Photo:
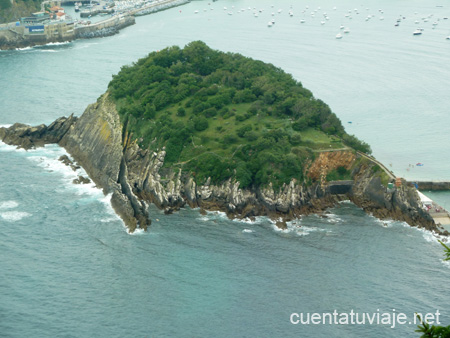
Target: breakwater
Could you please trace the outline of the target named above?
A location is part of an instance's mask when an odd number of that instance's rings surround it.
[[[78,39],[94,38],[110,36],[116,34],[122,29],[128,26],[135,24],[135,16],[150,14],[185,4],[190,2],[190,0],[161,0],[138,7],[130,7],[122,10],[121,13],[102,21],[93,24],[88,22],[83,24],[71,21],[53,22],[45,24],[36,29],[36,27],[24,24],[16,25],[16,23],[5,24],[0,31],[0,50],[4,50],[31,47],[38,45],[43,45],[56,42],[69,42]]]
[[[168,0],[164,1],[160,1],[153,3],[151,3],[140,8],[136,8],[131,10],[130,12],[132,15],[139,16],[150,14],[160,11],[179,6],[186,4],[190,2],[190,0]]]
[[[83,39],[90,38],[103,37],[113,35],[119,32],[119,30],[131,25],[135,24],[135,18],[129,15],[125,16],[119,15],[94,24],[81,26],[77,26],[75,30],[75,38],[80,39],[85,38]]]
[[[439,191],[450,190],[450,182],[446,181],[418,181],[414,182],[411,182],[411,184],[416,185],[417,188],[422,191]]]

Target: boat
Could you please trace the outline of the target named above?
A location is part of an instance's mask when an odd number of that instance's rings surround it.
[[[342,39],[343,35],[342,37],[342,34],[339,33],[336,35],[336,39]]]
[[[413,33],[413,35],[421,35],[422,33],[423,32],[419,29],[416,29]]]
[[[305,23],[305,21],[306,20],[302,19],[301,18],[300,23]]]
[[[450,35],[445,38],[448,40],[450,40]]]
[[[422,163],[416,163],[416,166],[424,166],[424,164]]]
[[[272,25],[273,25],[271,21],[268,22],[268,27],[272,27]]]
[[[343,32],[345,33],[349,33],[350,31],[350,29],[349,28],[345,28]]]
[[[80,10],[78,5],[75,5],[75,12],[79,12]]]

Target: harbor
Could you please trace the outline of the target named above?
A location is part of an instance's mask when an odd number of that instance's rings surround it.
[[[18,21],[0,25],[0,50],[23,48],[59,42],[68,42],[78,39],[104,37],[116,34],[122,29],[131,25],[135,24],[135,16],[150,14],[156,12],[188,3],[191,0],[179,0],[113,1],[63,1],[46,1],[41,4],[41,11],[34,13],[29,17],[23,17]],[[67,10],[61,6],[67,6]]]
[[[358,151],[358,154],[377,165],[386,173],[392,182],[388,184],[388,191],[395,191],[395,187],[405,184],[415,187],[421,202],[423,210],[427,211],[434,221],[443,231],[445,230],[450,232],[450,212],[427,196],[425,194],[432,191],[450,191],[450,181],[409,181],[396,176],[393,172],[380,162],[371,156]]]

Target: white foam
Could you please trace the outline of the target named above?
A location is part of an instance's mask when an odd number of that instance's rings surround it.
[[[343,200],[338,202],[340,204],[350,204],[355,205],[349,200]]]
[[[8,212],[4,212],[0,213],[0,217],[4,220],[12,222],[18,221],[26,217],[28,217],[32,215],[26,212],[14,211],[6,211]]]
[[[4,125],[0,125],[0,128],[8,128],[12,126],[12,124],[2,124]]]
[[[442,264],[448,268],[450,269],[450,261],[441,260]]]
[[[74,184],[73,180],[78,178],[78,176],[82,176],[86,177],[88,176],[83,168],[79,168],[74,171],[71,167],[64,164],[58,158],[65,154],[72,162],[73,160],[69,154],[62,148],[55,145],[47,145],[43,148],[39,148],[32,151],[33,155],[26,158],[36,163],[40,167],[49,172],[54,172],[62,175],[62,180],[66,183],[66,187],[72,190],[75,190],[78,195],[87,195],[99,198],[104,198],[101,189],[97,188],[93,182],[86,184]]]
[[[254,231],[250,229],[244,229],[243,228],[242,233],[253,233]]]
[[[26,151],[22,148],[18,148],[15,146],[9,145],[1,141],[0,142],[0,151],[3,152],[11,152],[16,151],[20,152],[24,152]]]
[[[338,223],[342,221],[342,219],[335,214],[331,213],[326,213],[324,215],[328,223]]]
[[[10,201],[6,201],[0,202],[0,210],[5,209],[10,209],[15,208],[19,205],[18,202],[11,200]]]
[[[65,41],[67,42],[51,42],[44,45],[35,46],[35,48],[38,48],[48,46],[55,46],[66,45],[72,43],[69,41]]]
[[[130,232],[127,228],[127,233],[130,235],[134,236],[143,235],[146,233],[144,229],[137,228],[134,232]]]
[[[331,233],[332,231],[330,230],[317,227],[313,226],[306,226],[302,223],[302,219],[301,218],[299,219],[295,219],[286,223],[287,228],[285,229],[281,229],[276,226],[275,222],[272,223],[272,228],[277,232],[287,234],[291,234],[303,237],[309,235],[310,233],[317,232],[322,232]]]
[[[231,221],[236,222],[248,224],[254,224],[258,223],[257,219],[256,218],[253,220],[247,217],[242,219],[236,218],[235,218]]]
[[[33,48],[31,47],[26,47],[22,48],[16,48],[15,50],[19,51],[23,51],[30,50]]]

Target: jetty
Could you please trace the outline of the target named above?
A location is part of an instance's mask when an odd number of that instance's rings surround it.
[[[116,34],[122,29],[128,26],[135,24],[135,16],[144,15],[153,13],[189,3],[191,0],[162,0],[150,1],[146,0],[132,1],[127,1],[125,6],[122,2],[116,2],[115,6],[111,7],[96,1],[97,5],[82,13],[84,17],[102,13],[109,16],[104,20],[93,23],[90,21],[81,21],[73,20],[63,12],[63,9],[58,7],[63,3],[68,3],[72,4],[78,1],[73,0],[60,0],[58,1],[45,1],[40,5],[43,9],[51,5],[60,9],[61,13],[55,14],[59,17],[63,16],[66,19],[58,20],[52,20],[50,15],[43,11],[37,13],[33,13],[32,17],[23,18],[19,21],[0,25],[0,50],[15,49],[35,46],[58,42],[68,42],[78,39],[82,39],[104,37]],[[86,3],[86,1],[80,1],[79,2]]]
[[[396,185],[405,184],[415,187],[422,203],[423,209],[426,210],[438,226],[445,230],[450,231],[450,213],[441,206],[422,193],[421,191],[441,191],[450,190],[450,181],[405,181],[398,177],[383,164],[371,156],[357,150],[357,154],[377,165],[388,175],[391,180],[394,180]]]

